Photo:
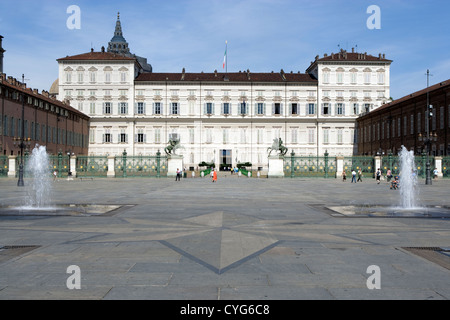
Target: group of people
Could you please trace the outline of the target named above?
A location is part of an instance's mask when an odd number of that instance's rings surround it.
[[[361,168],[357,172],[353,169],[351,173],[352,174],[352,178],[351,183],[353,183],[362,182],[362,178],[363,176]],[[345,169],[342,174],[342,178],[345,183],[346,180],[346,174]],[[358,176],[358,179],[356,179],[356,176]]]

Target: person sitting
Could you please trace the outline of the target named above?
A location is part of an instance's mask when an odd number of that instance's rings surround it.
[[[392,189],[397,190],[399,186],[399,183],[398,176],[395,176],[393,180],[392,179],[390,189]]]

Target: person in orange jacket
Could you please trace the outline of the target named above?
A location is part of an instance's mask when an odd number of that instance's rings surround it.
[[[217,171],[215,168],[213,174],[212,182],[216,182],[217,180]]]

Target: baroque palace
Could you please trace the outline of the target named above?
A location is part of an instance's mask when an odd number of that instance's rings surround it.
[[[71,106],[90,117],[89,142],[89,155],[119,155],[125,151],[130,155],[152,155],[164,150],[170,138],[179,138],[181,147],[176,153],[183,156],[184,167],[193,168],[203,161],[215,163],[217,168],[232,167],[241,162],[251,162],[253,169],[268,170],[268,149],[276,138],[281,138],[285,147],[297,155],[322,155],[327,151],[330,156],[349,156],[358,152],[356,118],[390,101],[390,60],[383,54],[374,55],[343,50],[320,57],[316,56],[304,73],[279,71],[275,72],[255,73],[248,70],[236,72],[187,72],[184,68],[178,73],[155,73],[145,59],[132,54],[122,33],[121,23],[118,15],[114,35],[106,49],[58,58],[59,76],[49,92],[56,94],[59,100],[68,100]]]

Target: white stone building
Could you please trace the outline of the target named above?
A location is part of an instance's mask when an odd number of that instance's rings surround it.
[[[341,51],[321,58],[317,56],[304,73],[281,72],[253,73],[248,70],[228,73],[187,73],[184,69],[179,73],[155,73],[147,71],[151,66],[142,67],[143,59],[111,51],[106,53],[103,47],[101,52],[91,52],[59,59],[58,99],[69,99],[71,106],[91,116],[89,144],[89,153],[95,155],[119,155],[125,150],[130,155],[154,155],[158,150],[162,152],[172,134],[180,138],[182,148],[177,153],[183,156],[185,167],[195,167],[203,161],[231,167],[240,162],[251,162],[253,169],[267,170],[267,150],[272,144],[274,138],[282,138],[285,146],[297,155],[323,155],[326,149],[330,155],[353,155],[355,146],[355,120],[358,115],[377,108],[389,99],[389,73],[391,61],[380,55],[376,57],[363,53]],[[115,37],[120,32],[116,24]]]

